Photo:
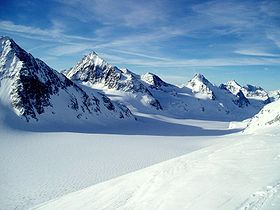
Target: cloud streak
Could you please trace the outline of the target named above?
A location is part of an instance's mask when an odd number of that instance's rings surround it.
[[[244,49],[245,50],[240,50],[234,51],[234,53],[242,55],[254,56],[267,57],[280,57],[280,54],[275,54],[262,51],[258,50]]]
[[[71,35],[66,34],[59,28],[42,29],[40,28],[24,25],[15,24],[13,21],[0,20],[0,30],[10,32],[17,33],[25,37],[47,41],[64,42],[71,40],[82,41],[96,41],[96,39],[81,36]]]

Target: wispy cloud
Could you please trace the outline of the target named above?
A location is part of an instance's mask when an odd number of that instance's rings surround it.
[[[280,47],[279,33],[275,30],[277,23],[271,20],[278,14],[275,8],[278,4],[271,1],[267,4],[263,1],[258,2],[244,1],[210,1],[199,3],[181,4],[179,10],[172,8],[172,4],[167,1],[139,1],[125,0],[121,3],[113,0],[53,0],[61,5],[55,8],[56,14],[52,10],[51,27],[47,28],[40,28],[29,25],[25,25],[5,20],[0,21],[0,30],[14,33],[26,38],[37,39],[54,43],[54,45],[43,44],[32,49],[47,48],[44,56],[60,56],[81,54],[93,50],[106,54],[113,63],[127,65],[159,67],[171,68],[176,67],[201,66],[271,65],[279,64],[277,51],[270,49],[271,42]],[[84,30],[71,30],[71,23],[77,24]],[[259,42],[258,48],[250,47],[242,47],[247,44],[249,46]],[[247,59],[240,55],[246,55],[251,57]],[[208,45],[214,46],[208,49]],[[181,54],[185,51],[187,55]],[[236,48],[237,44],[241,46]]]
[[[68,15],[78,19],[84,22],[92,22],[97,20],[101,23],[105,25],[110,25],[115,24],[133,27],[147,25],[149,25],[155,22],[162,22],[165,18],[165,13],[161,13],[163,5],[161,1],[145,1],[139,1],[123,0],[122,2],[111,0],[74,0],[70,1],[64,0],[56,0],[61,3],[64,4],[64,8],[61,9],[64,13]],[[75,12],[71,12],[73,8],[75,8]]]
[[[65,42],[70,40],[83,41],[96,41],[96,39],[80,36],[65,34],[62,29],[58,27],[54,27],[49,29],[43,29],[31,26],[16,24],[12,21],[0,20],[0,30],[5,31],[16,33],[25,37],[47,41],[61,42]]]
[[[280,47],[280,27],[279,29],[275,29],[267,31],[266,36],[267,34],[267,38],[271,40],[279,49]]]
[[[123,65],[123,64],[146,67],[152,67],[173,68],[196,67],[212,67],[235,66],[242,66],[275,65],[279,65],[280,63],[279,58],[270,58],[266,57],[258,58],[229,58],[195,59],[180,59],[172,58],[174,59],[166,58],[162,58],[162,60],[155,60],[147,58],[148,59],[142,58],[126,59],[123,57],[112,54],[100,54],[103,56],[115,65]]]
[[[245,50],[238,50],[234,51],[234,53],[242,55],[254,56],[269,57],[280,57],[280,54],[269,53],[264,51],[251,49],[252,50],[248,49],[243,49]]]

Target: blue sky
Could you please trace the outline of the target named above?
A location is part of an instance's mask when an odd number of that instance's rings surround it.
[[[10,36],[25,49],[57,70],[70,68],[86,54],[91,51],[95,51],[110,63],[119,67],[126,67],[137,73],[154,72],[167,81],[177,84],[185,83],[197,72],[203,73],[209,80],[217,84],[234,78],[241,84],[249,83],[261,86],[269,90],[280,89],[280,1],[256,1],[219,1],[147,0],[47,0],[35,1],[24,0],[1,0],[0,9],[0,34]]]

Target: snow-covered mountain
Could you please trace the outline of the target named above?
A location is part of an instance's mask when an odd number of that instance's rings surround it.
[[[221,83],[220,88],[230,91],[232,94],[236,95],[241,89],[242,92],[242,86],[238,84],[235,80],[231,80],[225,83],[226,84],[222,84]]]
[[[158,76],[152,73],[149,72],[141,76],[141,80],[148,84],[148,87],[154,89],[159,89],[163,90],[165,88],[170,87],[174,87],[174,85],[169,84],[165,82]]]
[[[280,126],[280,100],[278,100],[276,101],[271,103],[267,105],[256,115],[248,122],[248,125],[245,131],[250,133],[255,132],[262,129],[267,129],[265,128],[271,127]]]
[[[205,97],[215,101],[216,97],[212,89],[213,89],[213,85],[201,74],[196,74],[193,79],[192,79],[187,83],[186,87],[190,88],[194,94],[198,95],[198,97],[201,97],[202,95],[202,98]]]
[[[231,80],[224,84],[221,84],[220,86],[221,88],[226,89],[233,93],[235,95],[236,95],[241,91],[247,99],[252,100],[263,101],[264,104],[270,103],[271,101],[269,94],[269,93],[262,88],[258,86],[255,86],[248,84],[244,86],[239,85],[235,80]]]
[[[108,63],[94,52],[87,55],[72,68],[61,73],[57,72],[42,61],[33,57],[21,48],[11,39],[7,37],[1,37],[1,59],[0,74],[1,84],[0,95],[1,103],[11,108],[15,113],[28,121],[38,121],[40,117],[47,120],[56,119],[68,122],[86,120],[99,121],[103,118],[109,119],[128,118],[132,115],[129,109],[133,110],[134,113],[155,114],[180,118],[189,118],[218,120],[222,119],[229,120],[242,120],[254,116],[265,104],[269,103],[271,99],[266,91],[261,88],[250,85],[242,87],[235,81],[230,81],[219,86],[213,84],[201,74],[197,74],[183,87],[179,87],[169,84],[153,73],[147,73],[143,75],[138,75],[127,69],[121,69]]]
[[[133,73],[127,69],[120,69],[116,67],[109,64],[101,58],[94,52],[87,55],[72,68],[68,70],[63,72],[67,77],[73,81],[80,82],[85,85],[92,87],[96,87],[106,88],[112,90],[122,91],[135,94],[140,97],[139,101],[140,100],[158,110],[162,109],[160,104],[153,96],[146,86],[142,84],[140,76]]]
[[[141,76],[134,73],[126,69],[120,69],[107,63],[104,59],[100,58],[96,53],[92,52],[86,56],[72,68],[63,72],[71,80],[94,89],[98,89],[109,95],[111,99],[121,101],[133,110],[137,112],[152,113],[171,116],[175,116],[181,118],[220,119],[234,120],[245,119],[251,117],[259,111],[264,105],[263,99],[255,98],[251,100],[245,96],[247,94],[253,96],[253,86],[250,86],[250,91],[240,86],[237,82],[233,81],[223,84],[219,87],[213,84],[201,74],[196,74],[184,87],[180,88],[164,81],[158,76],[152,73],[147,73]],[[261,91],[257,87],[257,91]]]
[[[95,92],[91,89],[85,89],[76,84],[60,73],[51,68],[41,60],[35,58],[17,45],[13,40],[8,37],[1,37],[0,66],[0,101],[2,105],[10,109],[20,117],[28,122],[40,121],[41,117],[45,121],[57,121],[72,122],[83,120],[99,121],[102,119],[111,119],[128,118],[132,116],[130,110],[125,106],[113,102],[105,95],[101,93]]]

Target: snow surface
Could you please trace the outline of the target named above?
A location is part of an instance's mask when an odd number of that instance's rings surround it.
[[[73,209],[135,209],[168,209],[223,209],[227,210],[234,209],[279,209],[280,199],[280,129],[275,129],[265,133],[259,134],[255,136],[251,135],[237,134],[223,137],[222,142],[174,159],[116,178],[111,180],[67,195],[36,207],[33,209],[50,209],[54,210]]]
[[[66,194],[72,192],[151,165],[172,158],[194,151],[207,146],[215,144],[222,140],[217,136],[237,131],[227,129],[228,123],[221,122],[193,120],[185,120],[149,115],[137,116],[138,120],[129,124],[121,123],[116,123],[109,126],[97,126],[93,128],[78,128],[72,132],[54,132],[54,126],[50,132],[33,131],[31,132],[9,128],[5,124],[1,124],[6,115],[3,115],[3,109],[0,109],[0,165],[1,169],[0,176],[0,209],[10,210],[11,209],[27,209],[35,205]]]

